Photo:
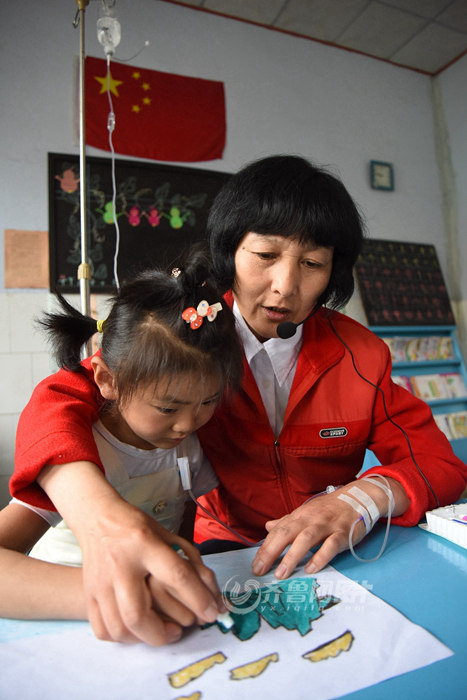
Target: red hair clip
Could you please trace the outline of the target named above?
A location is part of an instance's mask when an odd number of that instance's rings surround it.
[[[210,322],[214,321],[217,315],[218,311],[222,310],[222,306],[220,302],[209,305],[206,300],[201,300],[196,309],[193,307],[187,307],[182,314],[182,319],[187,323],[189,323],[192,329],[197,329],[202,325],[204,316]]]

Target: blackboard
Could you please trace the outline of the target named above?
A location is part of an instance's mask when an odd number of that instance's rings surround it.
[[[369,326],[404,325],[455,325],[455,320],[434,245],[371,239],[367,239],[355,267],[356,277],[365,313]]]
[[[205,240],[207,215],[213,199],[230,174],[216,171],[115,159],[115,207],[120,239],[117,263],[117,272],[120,283],[141,270],[154,265],[169,268],[192,243]],[[50,285],[51,291],[78,292],[77,270],[81,260],[79,156],[63,154],[48,153]],[[111,293],[115,291],[114,268],[117,234],[113,218],[113,195],[111,158],[86,157],[88,260],[91,267],[90,293]]]

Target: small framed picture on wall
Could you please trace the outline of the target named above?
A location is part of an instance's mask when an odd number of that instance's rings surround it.
[[[392,191],[394,190],[394,171],[392,163],[371,160],[370,163],[370,182],[372,189]]]

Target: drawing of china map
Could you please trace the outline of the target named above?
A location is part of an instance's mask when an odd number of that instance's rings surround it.
[[[318,586],[314,577],[299,578],[255,588],[240,594],[224,591],[224,598],[233,620],[233,626],[229,629],[225,629],[222,623],[216,623],[221,631],[227,634],[232,634],[241,641],[251,640],[258,632],[262,623],[266,621],[273,629],[282,628],[289,630],[296,630],[303,636],[312,630],[312,622],[320,617],[325,609],[337,604],[340,600],[331,595],[320,599],[316,593]],[[198,678],[217,664],[224,664],[229,658],[221,650],[169,674],[167,679],[174,688],[183,687]],[[353,634],[348,629],[342,634],[301,655],[312,663],[323,661],[350,649],[353,641]],[[249,661],[229,670],[229,679],[239,681],[253,679],[266,672],[270,664],[280,662],[280,655],[277,651],[258,658],[253,658]],[[201,698],[202,694],[196,691],[188,696],[179,696],[179,698]],[[254,648],[251,644],[251,654],[254,655]]]
[[[220,623],[208,625],[187,637],[182,644],[196,646],[198,652],[187,655],[176,654],[166,674],[168,700],[191,700],[263,697],[325,698],[337,697],[416,667],[420,663],[418,650],[429,651],[424,635],[436,645],[440,643],[369,592],[366,587],[351,581],[331,567],[313,576],[306,575],[302,569],[285,581],[279,581],[271,575],[258,579],[251,577],[249,563],[244,569],[244,576],[250,576],[241,582],[235,562],[231,566],[232,574],[222,582],[224,601],[233,621],[233,626],[228,630]],[[227,553],[234,560],[252,559],[252,552],[240,551]],[[394,637],[389,629],[397,630]],[[205,563],[212,566],[208,556]],[[412,639],[408,644],[406,634]]]
[[[2,673],[0,677],[0,697],[4,700],[62,700],[65,687],[67,700],[125,700],[129,698],[167,700],[249,700],[256,698],[275,700],[326,700],[339,697],[451,656],[453,652],[427,631],[409,620],[371,592],[371,582],[356,583],[330,566],[313,576],[307,575],[300,566],[291,578],[280,582],[270,573],[260,578],[252,577],[250,565],[256,550],[252,548],[206,556],[204,561],[215,573],[233,623],[230,627],[219,622],[186,630],[178,642],[157,648],[142,644],[127,645],[98,641],[87,622],[41,622],[0,620],[0,652],[2,656]],[[25,658],[29,672],[24,673]]]

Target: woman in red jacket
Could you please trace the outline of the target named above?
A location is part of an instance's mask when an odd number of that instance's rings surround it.
[[[199,512],[195,541],[214,540],[216,549],[265,539],[254,559],[253,572],[259,576],[267,571],[286,546],[291,545],[274,574],[284,579],[311,548],[320,545],[305,567],[310,573],[321,569],[339,553],[363,537],[380,516],[392,514],[397,524],[414,525],[428,509],[457,500],[465,486],[467,471],[433,421],[428,406],[391,381],[391,359],[385,344],[361,325],[333,310],[348,301],[353,291],[352,269],[363,241],[363,228],[357,208],[339,179],[296,156],[272,156],[251,164],[229,179],[214,202],[208,224],[214,274],[228,292],[245,352],[244,379],[233,405],[221,406],[198,436],[219,480],[219,488],[201,503],[210,513]],[[117,617],[126,637],[144,638],[144,603],[139,593],[142,579],[153,572],[155,539],[112,492],[95,504],[91,489],[103,480],[92,452],[90,428],[95,410],[91,386],[76,402],[76,396],[57,396],[57,413],[80,410],[83,416],[73,450],[64,454],[59,445],[50,448],[47,458],[35,445],[43,446],[47,428],[39,424],[19,427],[16,470],[11,483],[13,495],[32,501],[45,492],[66,519],[78,513],[81,521],[93,523],[81,535],[88,598],[106,615]],[[108,543],[122,560],[134,593],[115,591],[117,608],[107,612],[101,586],[110,586],[99,562],[107,556]],[[372,472],[382,476],[357,478],[367,447],[375,453],[382,465]],[[186,588],[190,580],[173,585]]]

